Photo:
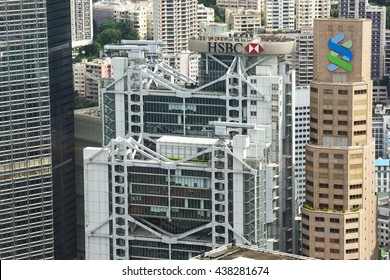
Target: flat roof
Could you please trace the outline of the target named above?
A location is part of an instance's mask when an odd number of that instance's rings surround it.
[[[198,260],[233,260],[240,259],[263,260],[312,260],[314,259],[303,256],[286,253],[258,248],[245,245],[237,244],[235,245],[229,244],[224,246],[223,246],[200,255],[192,258]]]
[[[161,136],[157,141],[157,143],[164,143],[183,144],[196,144],[207,145],[211,145],[215,144],[218,140],[219,139],[201,138],[188,137],[170,136]]]

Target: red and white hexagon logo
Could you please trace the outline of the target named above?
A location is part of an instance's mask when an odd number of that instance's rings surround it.
[[[263,47],[259,44],[257,43],[250,43],[245,46],[245,51],[250,54],[259,54],[264,51]]]

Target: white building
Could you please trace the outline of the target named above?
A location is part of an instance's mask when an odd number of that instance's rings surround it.
[[[296,29],[309,28],[313,28],[313,20],[319,18],[329,18],[330,14],[331,5],[330,4],[330,0],[296,0]]]
[[[197,0],[188,0],[184,1],[178,0],[154,0],[153,5],[153,36],[154,40],[159,40],[165,43],[163,58],[167,64],[175,69],[179,70],[181,65],[180,58],[180,53],[185,52],[189,50],[188,44],[188,40],[193,37],[197,36],[198,32],[197,15]]]
[[[285,59],[285,55],[295,50],[295,41],[266,35],[259,44],[245,38],[233,37],[218,38],[214,36],[190,40],[190,50],[200,53],[202,63],[200,74],[218,78],[210,82],[197,87],[184,86],[171,82],[173,77],[189,85],[191,80],[163,63],[149,57],[155,57],[159,47],[156,42],[140,41],[128,46],[111,46],[126,51],[129,57],[113,57],[114,81],[103,90],[104,134],[106,148],[89,148],[85,150],[86,228],[87,259],[111,258],[116,259],[186,259],[200,252],[226,244],[235,239],[237,243],[248,243],[263,248],[292,252],[292,200],[293,195],[292,140],[292,99],[295,92],[294,75]],[[209,44],[225,44],[235,52],[218,52],[217,48],[209,50]],[[229,57],[231,62],[221,62],[220,57]]]
[[[201,27],[200,26],[204,24],[207,24],[215,22],[214,21],[215,13],[213,8],[207,7],[206,7],[202,4],[198,4],[197,9],[197,15],[198,29],[199,31]]]
[[[390,189],[390,159],[385,159],[379,158],[375,160],[376,183],[376,188],[378,193],[389,193]]]
[[[295,0],[264,0],[266,6],[264,10],[266,27],[275,30],[294,30],[295,26]]]
[[[375,139],[375,157],[377,158],[381,157],[382,158],[390,158],[390,107],[382,105],[383,104],[379,104],[375,106],[372,121],[372,134]]]
[[[76,48],[88,45],[93,43],[93,27],[92,4],[92,0],[71,0],[71,21],[72,43],[72,48]]]

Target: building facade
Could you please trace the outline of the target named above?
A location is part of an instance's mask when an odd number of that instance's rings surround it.
[[[254,9],[259,11],[262,9],[262,5],[263,1],[261,0],[216,0],[216,2],[217,6],[225,8],[239,8]]]
[[[72,28],[71,26],[72,38],[72,48],[75,48],[88,45],[93,43],[93,27],[92,4],[92,0],[71,0],[71,20]]]
[[[0,136],[0,168],[1,202],[0,221],[1,225],[0,254],[0,259],[54,259],[54,253],[52,158],[50,122],[50,102],[49,69],[46,6],[45,1],[3,1],[1,6],[2,14],[5,18],[0,23],[0,89],[1,107]],[[31,15],[27,18],[23,18],[22,10]]]
[[[314,31],[314,78],[310,86],[310,141],[306,148],[306,201],[302,211],[302,254],[308,256],[321,259],[375,259],[377,255],[376,218],[377,206],[374,174],[375,142],[371,135],[372,117],[372,82],[370,78],[370,53],[371,21],[356,19],[333,19],[331,20],[315,20]],[[332,52],[345,52],[345,60],[337,60],[327,54]],[[340,41],[343,47],[338,49]]]
[[[262,19],[261,12],[256,10],[252,10],[240,8],[236,9],[226,9],[225,14],[226,16],[225,21],[228,25],[229,30],[236,32],[240,32],[244,33],[247,32],[251,32],[255,30],[259,30],[262,26]]]
[[[234,239],[240,243],[246,243],[273,250],[292,251],[291,217],[293,192],[291,159],[292,139],[291,99],[294,92],[294,75],[284,57],[295,49],[294,40],[277,40],[273,36],[262,38],[261,45],[239,37],[226,37],[218,39],[214,36],[190,40],[190,50],[201,53],[202,59],[215,62],[225,68],[224,72],[214,68],[214,62],[200,71],[200,75],[211,75],[215,70],[219,78],[197,87],[184,87],[170,81],[172,76],[189,84],[191,79],[180,75],[163,62],[146,59],[157,54],[152,42],[141,49],[149,49],[149,53],[139,54],[139,44],[126,46],[130,56],[113,58],[114,78],[103,91],[104,133],[106,148],[92,148],[85,150],[84,158],[86,173],[86,230],[87,258],[148,259],[156,248],[163,248],[154,258],[185,259],[206,250],[229,243]],[[222,42],[229,44],[235,51],[216,49],[208,46]],[[96,212],[95,191],[101,192],[104,206]],[[110,245],[109,238],[104,237],[107,232],[113,236],[118,234],[118,241]],[[225,85],[217,91],[211,85],[225,80]],[[231,56],[230,64],[225,64],[218,59],[222,56]],[[151,186],[155,185],[153,192],[145,193],[140,186]],[[113,196],[112,208],[105,193]],[[119,220],[107,221],[116,215],[122,215]],[[145,58],[143,62],[136,57],[137,53]],[[152,197],[160,194],[155,192],[162,192],[158,201]],[[110,170],[110,162],[116,163]],[[129,189],[129,183],[135,188]]]
[[[385,39],[386,17],[386,8],[384,7],[373,6],[369,4],[367,0],[339,0],[339,18],[366,18],[372,20],[372,36],[371,41],[372,45],[371,50],[371,78],[374,80],[378,80],[382,78],[384,74],[385,48]]]
[[[380,248],[383,249],[388,252],[390,251],[390,241],[389,243],[390,237],[390,201],[389,199],[385,199],[379,202],[378,211],[378,243]]]
[[[295,1],[291,0],[277,0],[279,1],[271,0],[264,1],[266,6],[263,11],[265,15],[265,23],[266,27],[275,30],[294,30],[295,26]]]
[[[297,0],[296,3],[296,29],[309,28],[313,28],[313,20],[319,18],[330,18],[330,11],[331,7],[330,0]]]

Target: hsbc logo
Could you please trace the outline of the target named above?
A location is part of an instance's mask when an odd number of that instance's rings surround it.
[[[258,43],[250,43],[244,46],[242,43],[219,42],[208,42],[208,52],[215,53],[234,53],[241,54],[245,52],[252,55],[256,55],[259,54],[264,51],[264,48]]]
[[[264,49],[260,44],[256,43],[250,43],[245,46],[245,51],[250,54],[259,54],[264,51]]]

